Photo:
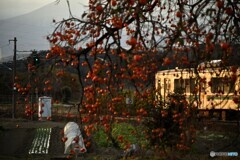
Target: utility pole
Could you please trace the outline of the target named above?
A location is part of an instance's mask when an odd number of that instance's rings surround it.
[[[12,88],[13,86],[12,91],[12,116],[13,120],[15,118],[16,108],[16,88],[15,84],[16,70],[16,61],[17,45],[17,39],[15,36],[13,40],[9,40],[9,44],[11,41],[14,41],[14,48],[13,63],[13,70],[12,68],[13,72],[13,75],[12,80],[13,84]]]

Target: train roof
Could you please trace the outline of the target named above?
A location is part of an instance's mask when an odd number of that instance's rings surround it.
[[[209,72],[215,71],[220,69],[222,70],[226,70],[226,71],[230,69],[230,68],[234,66],[223,66],[223,64],[221,60],[210,60],[212,61],[203,62],[199,64],[197,70],[200,72],[208,73]],[[195,68],[180,68],[176,67],[175,69],[167,69],[158,71],[157,74],[163,73],[167,74],[184,73],[194,73]],[[239,73],[240,69],[240,66],[235,66]]]
[[[177,72],[178,72],[181,73],[179,72],[186,73],[192,72],[195,70],[192,68],[187,68],[189,69],[183,68],[185,69],[180,69],[176,67],[175,69],[170,69],[158,71],[157,74],[160,73],[164,73],[173,74]]]

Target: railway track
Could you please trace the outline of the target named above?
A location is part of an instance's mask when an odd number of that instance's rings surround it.
[[[240,121],[235,121],[237,120],[232,121],[226,120],[203,120],[203,122],[213,124],[213,123],[216,124],[220,124],[233,125],[240,125]]]
[[[207,130],[214,131],[234,133],[240,133],[240,121],[230,121],[214,120],[204,120],[200,122],[199,123],[197,126],[198,130]]]

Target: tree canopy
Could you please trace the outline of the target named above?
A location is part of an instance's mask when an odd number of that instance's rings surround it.
[[[194,74],[198,74],[199,64],[203,62],[219,58],[222,62],[223,66],[231,65],[231,60],[235,60],[235,64],[239,64],[239,60],[232,57],[239,57],[240,25],[240,1],[236,0],[218,0],[214,1],[208,0],[89,0],[86,11],[77,17],[72,15],[70,5],[69,6],[70,18],[59,21],[52,20],[56,27],[52,34],[47,37],[52,46],[49,53],[46,55],[46,59],[54,60],[55,68],[61,68],[57,76],[63,75],[67,65],[76,69],[78,77],[80,95],[78,104],[79,118],[82,123],[89,124],[85,128],[86,133],[89,137],[95,129],[94,123],[104,127],[109,139],[117,145],[116,141],[111,134],[111,125],[116,117],[121,116],[128,117],[132,115],[136,115],[137,121],[141,122],[143,117],[151,117],[152,111],[156,109],[155,88],[155,75],[157,71],[163,68],[167,68],[172,65],[185,68],[194,68]],[[183,135],[189,127],[183,128],[182,124],[187,123],[190,113],[189,107],[185,98],[172,95],[171,102],[168,103],[176,108],[180,106],[186,107],[186,113],[184,112],[177,114],[177,109],[169,114],[174,117],[172,122],[174,123],[179,120],[177,134]],[[162,136],[166,130],[166,126],[158,126],[150,132]],[[126,102],[126,98],[130,98],[135,97],[131,103],[131,110]],[[188,147],[177,144],[181,148],[186,148]],[[72,2],[66,0],[68,4]],[[159,122],[153,124],[159,125]],[[235,71],[236,67],[231,70]]]

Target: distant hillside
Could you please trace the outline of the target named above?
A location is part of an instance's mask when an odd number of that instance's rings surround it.
[[[0,58],[14,55],[13,54],[13,41],[8,45],[10,39],[17,37],[17,50],[25,50],[27,51],[36,49],[37,50],[44,50],[49,49],[50,46],[46,38],[47,35],[53,32],[54,28],[52,21],[54,19],[58,21],[69,17],[68,7],[66,1],[60,1],[60,3],[56,5],[56,3],[52,3],[34,11],[30,13],[20,16],[9,19],[4,20],[0,20]],[[71,3],[72,11],[73,15],[80,16],[84,9],[81,0],[71,0],[70,3]]]
[[[0,64],[3,63],[8,62],[12,62],[13,60],[13,55],[9,55],[11,56],[7,56],[0,59]],[[29,55],[30,54],[18,54],[16,58],[18,60],[22,60],[26,59]]]

